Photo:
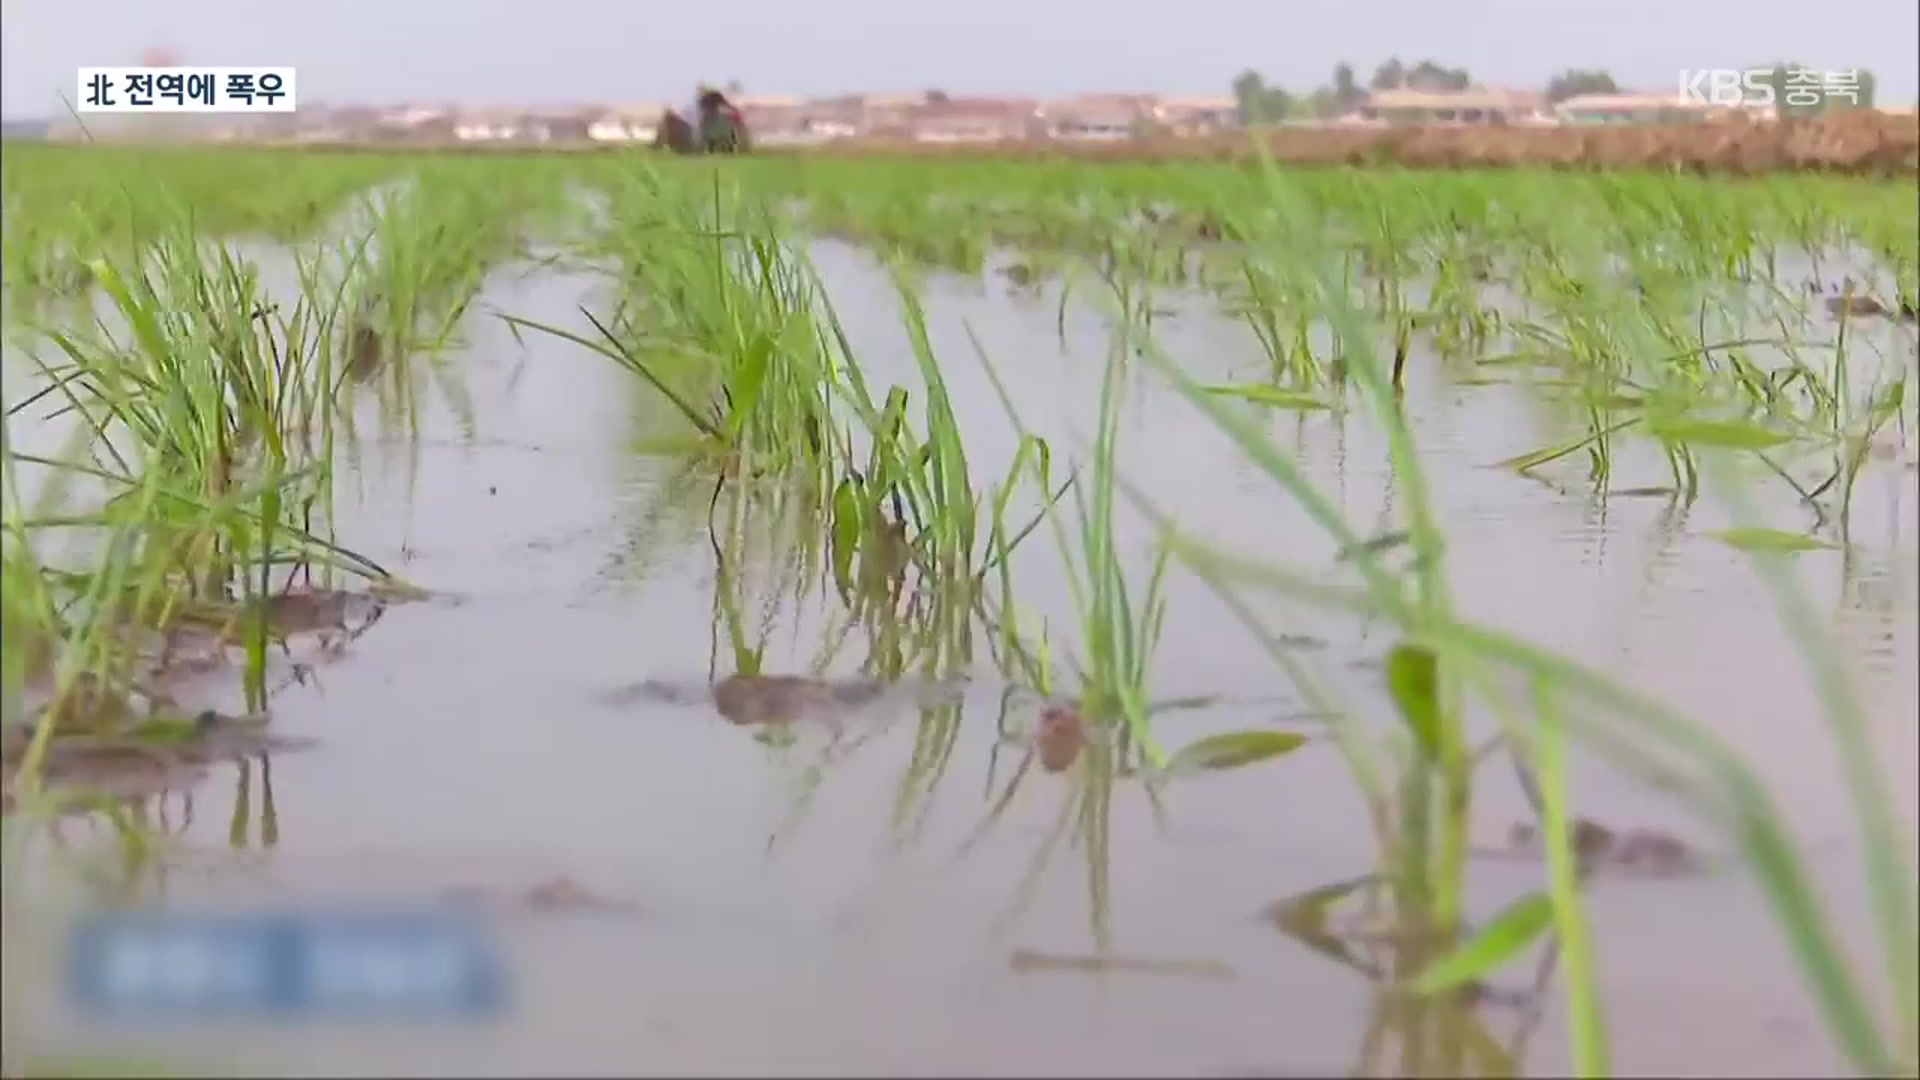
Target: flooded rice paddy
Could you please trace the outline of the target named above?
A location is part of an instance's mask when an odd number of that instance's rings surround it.
[[[1185,549],[1161,563],[1157,518],[1215,549],[1347,586],[1371,558],[1462,625],[1491,627],[1671,706],[1735,752],[1770,799],[1835,930],[1834,950],[1885,1008],[1867,839],[1814,655],[1833,645],[1906,837],[1913,830],[1920,502],[1912,461],[1914,326],[1895,317],[1838,320],[1798,283],[1871,275],[1894,315],[1915,267],[1877,256],[1846,272],[1783,239],[1765,264],[1801,323],[1686,298],[1671,323],[1714,338],[1791,338],[1830,380],[1837,334],[1847,357],[1835,437],[1863,449],[1844,504],[1817,487],[1835,454],[1787,452],[1824,420],[1791,411],[1786,380],[1763,373],[1779,408],[1696,421],[1700,490],[1663,441],[1634,433],[1522,470],[1512,460],[1612,423],[1602,398],[1677,396],[1629,331],[1575,332],[1636,310],[1582,308],[1575,261],[1555,265],[1561,306],[1541,313],[1540,277],[1475,282],[1476,310],[1515,313],[1472,349],[1415,320],[1387,390],[1399,305],[1446,310],[1453,286],[1412,269],[1388,311],[1361,292],[1373,344],[1342,349],[1320,313],[1291,322],[1320,277],[1277,273],[1231,297],[1189,282],[1148,285],[1080,250],[1050,261],[996,241],[970,270],[906,260],[911,308],[888,267],[909,227],[876,211],[856,230],[822,181],[809,229],[781,227],[722,293],[694,296],[707,237],[682,238],[686,277],[608,274],[585,239],[492,259],[442,348],[398,359],[346,407],[329,478],[332,541],[387,574],[327,584],[362,596],[259,660],[267,702],[247,701],[240,658],[162,669],[169,697],[227,718],[260,713],[299,749],[244,748],[140,799],[137,846],[100,814],[9,816],[6,969],[11,1060],[280,1074],[955,1074],[1090,1075],[1565,1074],[1593,1063],[1550,934],[1484,972],[1472,994],[1416,995],[1406,985],[1441,952],[1356,891],[1338,908],[1289,901],[1383,871],[1380,817],[1343,738],[1391,742],[1379,766],[1416,774],[1397,649],[1448,634],[1384,603],[1328,603],[1311,582],[1207,584],[1231,568]],[[1494,748],[1440,834],[1464,838],[1456,907],[1477,927],[1550,879],[1529,790],[1562,792],[1577,814],[1586,984],[1602,1010],[1611,1072],[1813,1075],[1855,1067],[1779,924],[1778,882],[1680,791],[1713,770],[1634,757],[1632,726],[1572,717],[1568,767]],[[515,1004],[485,1027],[111,1028],[77,1013],[60,992],[59,928],[78,911],[133,903],[197,910],[369,907],[480,912],[509,959]],[[898,385],[931,460],[945,430],[964,446],[965,486],[990,492],[1047,446],[1051,470],[1002,515],[1016,531],[1069,476],[1113,501],[1064,499],[1004,560],[977,575],[993,602],[953,617],[925,560],[881,589],[892,616],[834,586],[838,518],[756,474],[808,456],[769,403],[783,360],[826,343],[857,366],[876,403]],[[598,340],[592,317],[662,353],[729,342],[773,373],[731,378],[719,415],[748,415],[720,460],[676,450],[699,435],[649,377],[534,324]],[[52,402],[17,410],[58,350],[23,333],[5,364],[15,521],[32,461],[72,451]],[[714,181],[690,168],[592,205],[627,229],[619,266],[646,266],[645,218],[695,221]],[[798,304],[759,324],[737,306],[781,287],[751,261],[805,256],[835,325],[803,342]],[[1493,700],[1519,703],[1530,724],[1552,714],[1538,679],[1493,669],[1482,698],[1444,706],[1477,747],[1500,727]],[[1267,404],[1215,397],[1325,505],[1298,497],[1170,372],[1204,386],[1269,387]],[[1696,365],[1685,377],[1689,416],[1725,415],[1725,389],[1771,363],[1747,345],[1751,367]],[[284,309],[304,287],[282,245],[235,240]],[[1600,180],[1545,177],[1587,206],[1652,214],[1666,179],[1639,206],[1592,195]],[[828,475],[875,478],[871,417]],[[1138,627],[1155,579],[1165,603],[1158,631],[1102,646],[1112,618]],[[1812,621],[1785,619],[1762,564],[1801,589]],[[1377,393],[1326,373],[1334,357],[1376,368]],[[1444,541],[1439,583],[1426,577],[1410,532]],[[953,229],[931,201],[915,235],[985,243]],[[609,322],[623,286],[668,307]],[[1028,659],[999,655],[1009,596]],[[1872,432],[1856,430],[1889,385],[1908,387]],[[1201,240],[1243,285],[1255,260]],[[1240,767],[1178,753],[1196,745],[1262,759]],[[1324,236],[1288,257],[1321,266],[1340,246]],[[1498,216],[1478,190],[1428,199]],[[1752,289],[1731,274],[1691,285],[1716,297]],[[1392,779],[1399,837],[1418,800]],[[1268,337],[1245,292],[1289,321]],[[1330,536],[1321,509],[1350,524],[1359,549]],[[1100,606],[1108,577],[1127,582],[1127,604]],[[1590,350],[1604,338],[1629,357],[1619,371]],[[945,525],[917,518],[901,535],[941,535]],[[872,199],[897,208],[899,176]],[[54,692],[22,675],[27,703]]]

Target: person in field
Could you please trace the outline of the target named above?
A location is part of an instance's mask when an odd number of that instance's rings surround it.
[[[691,124],[678,112],[670,108],[663,112],[656,135],[655,146],[679,154],[692,154],[697,150],[695,133]]]
[[[684,154],[744,152],[748,147],[748,135],[742,114],[717,89],[703,85],[697,93],[692,108],[683,115],[672,109],[665,110],[661,119],[655,142],[656,146]]]
[[[702,150],[708,153],[732,153],[746,150],[746,129],[742,116],[720,91],[711,87],[702,88],[696,102],[695,124]]]

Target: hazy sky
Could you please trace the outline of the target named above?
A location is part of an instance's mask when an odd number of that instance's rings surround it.
[[[1820,69],[1867,66],[1879,77],[1882,102],[1919,97],[1920,5],[1913,0],[1374,0],[1190,0],[1151,5],[1133,0],[971,0],[961,3],[868,0],[648,2],[644,0],[89,0],[0,0],[0,106],[9,117],[61,114],[60,94],[74,95],[76,66],[136,63],[146,47],[170,47],[187,64],[297,66],[302,101],[453,100],[467,102],[645,101],[687,97],[697,82],[739,79],[750,92],[808,94],[859,89],[1056,94],[1105,89],[1224,94],[1233,75],[1250,67],[1293,89],[1322,84],[1338,59],[1353,62],[1362,78],[1390,54],[1465,66],[1482,83],[1535,86],[1568,65],[1607,67],[1624,86],[1672,88],[1681,69],[1744,66],[1787,58]]]

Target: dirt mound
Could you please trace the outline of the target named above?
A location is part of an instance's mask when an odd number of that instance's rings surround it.
[[[1874,175],[1920,174],[1920,118],[1862,109],[1840,112],[1821,119],[1759,122],[1736,118],[1709,122],[1581,127],[1288,127],[1258,134],[1194,138],[1169,137],[1100,144],[1036,142],[960,145],[935,145],[883,140],[847,142],[800,152],[820,154],[910,154],[915,156],[1056,157],[1134,161],[1235,160],[1254,156],[1257,137],[1278,162],[1299,165],[1394,165],[1419,168],[1543,167],[1598,169],[1657,169],[1739,174],[1808,170]]]

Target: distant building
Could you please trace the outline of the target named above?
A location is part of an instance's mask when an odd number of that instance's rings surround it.
[[[901,93],[879,93],[859,95],[862,133],[867,135],[908,137],[912,135],[912,118],[916,110],[933,102],[936,96],[924,91]]]
[[[269,123],[260,131],[268,138],[285,138],[298,143],[321,144],[357,142],[372,137],[382,123],[382,110],[369,106],[302,106],[298,113],[281,115],[291,122],[283,129]],[[447,110],[450,123],[452,110]]]
[[[793,112],[802,109],[806,103],[802,98],[789,95],[759,94],[742,94],[729,97],[729,101],[742,111],[752,109]]]
[[[1153,95],[1130,94],[1092,94],[1049,103],[1043,111],[1046,132],[1052,138],[1073,141],[1121,141],[1136,138],[1156,124],[1159,101]]]
[[[453,133],[457,140],[472,142],[490,142],[513,141],[522,137],[524,130],[524,117],[520,109],[508,107],[493,107],[463,110],[454,120]]]
[[[866,133],[869,125],[866,99],[862,95],[850,94],[807,100],[801,104],[797,141],[815,143],[854,138]]]
[[[804,100],[794,96],[765,94],[749,95],[729,95],[729,100],[739,111],[756,143],[765,144],[770,137],[776,146],[784,139],[804,134]]]
[[[931,143],[985,143],[1024,140],[1036,134],[1040,113],[1039,103],[1033,99],[980,97],[972,98],[943,98],[924,101],[906,112],[905,123],[915,141]]]
[[[1564,100],[1551,108],[1555,119],[1562,123],[1578,125],[1603,125],[1607,124],[1695,122],[1708,119],[1717,111],[1714,106],[1675,94],[1635,93],[1582,94]]]
[[[360,124],[356,130],[356,138],[387,143],[402,143],[440,141],[456,137],[457,120],[451,107],[411,104],[380,109],[370,124]]]
[[[848,94],[807,100],[802,107],[805,123],[812,129],[832,132],[838,137],[859,134],[866,125],[866,100],[861,94]]]
[[[1530,92],[1472,87],[1456,91],[1434,91],[1407,89],[1380,90],[1371,94],[1356,111],[1363,120],[1394,124],[1489,126],[1536,123],[1549,119],[1543,95]]]
[[[644,103],[599,110],[587,124],[586,135],[591,141],[613,143],[651,143],[656,138],[659,123],[668,106],[663,103]]]
[[[526,110],[521,119],[523,135],[534,142],[542,143],[553,142],[577,144],[589,141],[591,129],[601,110],[596,106],[572,105]]]
[[[1238,100],[1231,96],[1190,96],[1161,98],[1154,110],[1155,119],[1164,130],[1177,135],[1205,135],[1234,129],[1240,126],[1240,113]]]

